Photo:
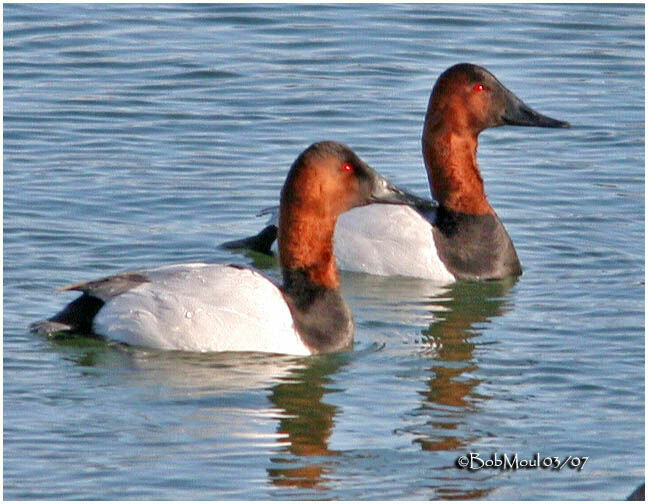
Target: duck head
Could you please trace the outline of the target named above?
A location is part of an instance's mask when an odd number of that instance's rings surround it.
[[[395,186],[358,157],[349,147],[337,142],[324,141],[313,144],[300,155],[292,165],[281,193],[280,215],[295,215],[300,217],[315,216],[319,219],[335,219],[342,213],[356,207],[374,203],[417,205],[429,204],[428,201],[411,194]]]
[[[278,236],[280,262],[284,270],[301,270],[307,272],[311,282],[330,288],[336,288],[338,284],[337,273],[333,252],[333,240],[335,225],[339,215],[355,207],[378,203],[418,206],[423,202],[429,203],[393,185],[358,157],[349,147],[337,142],[323,141],[314,144],[301,153],[292,165],[281,193]]]
[[[491,73],[483,67],[467,63],[461,63],[451,67],[441,74],[432,91],[428,108],[428,115],[433,114],[442,116],[443,120],[456,123],[459,128],[477,134],[487,128],[508,125],[554,128],[570,128],[570,123],[551,118],[535,111],[508,89]]]

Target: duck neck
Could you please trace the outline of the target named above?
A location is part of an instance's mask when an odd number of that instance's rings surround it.
[[[480,174],[477,162],[477,150],[478,144],[477,133],[453,123],[440,115],[434,115],[428,111],[423,132],[422,145],[423,155],[433,198],[437,200],[441,206],[453,211],[474,215],[482,215],[494,213],[485,195],[483,180]]]
[[[327,219],[321,216],[316,220],[313,215],[287,211],[281,213],[279,229],[279,251],[283,277],[283,292],[293,317],[295,326],[307,346],[316,353],[329,352],[347,348],[352,344],[354,328],[352,314],[341,293],[338,272],[333,251],[333,238],[335,226],[335,219]]]
[[[300,272],[311,285],[336,290],[339,286],[339,277],[333,251],[333,241],[335,221],[330,222],[325,219],[319,219],[311,215],[299,218],[281,213],[278,237],[280,261],[284,275],[284,288],[289,292],[291,272]]]

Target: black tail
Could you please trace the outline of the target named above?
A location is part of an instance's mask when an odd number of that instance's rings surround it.
[[[33,323],[29,326],[30,331],[45,336],[51,336],[58,333],[69,333],[92,334],[92,322],[95,316],[104,304],[104,302],[97,298],[84,294],[70,303],[60,312],[49,319],[40,321]]]
[[[270,255],[272,254],[271,247],[277,237],[278,227],[272,224],[266,227],[259,233],[257,235],[242,239],[226,242],[220,245],[221,248],[228,249],[246,249],[251,250],[265,254]]]

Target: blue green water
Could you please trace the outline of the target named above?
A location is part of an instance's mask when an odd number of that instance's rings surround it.
[[[644,5],[635,5],[215,5],[4,5],[4,347],[4,499],[619,499],[644,480],[644,214]],[[429,195],[420,152],[420,135],[430,89],[442,70],[462,60],[483,65],[537,111],[573,123],[570,131],[503,127],[481,134],[479,157],[488,196],[512,236],[525,271],[517,282],[462,283],[442,288],[424,281],[342,274],[343,289],[357,320],[356,344],[352,352],[306,359],[257,355],[197,355],[129,348],[84,338],[51,340],[28,333],[28,323],[54,313],[74,296],[53,291],[59,286],[128,269],[195,260],[256,264],[278,278],[276,264],[218,249],[216,244],[258,231],[265,221],[254,214],[275,203],[288,168],[301,149],[322,138],[343,141],[383,174],[420,195]],[[454,461],[466,453],[590,457],[582,469],[459,470]]]

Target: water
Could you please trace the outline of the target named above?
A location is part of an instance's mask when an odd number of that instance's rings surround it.
[[[4,498],[13,499],[613,499],[626,497],[644,478],[644,5],[264,5],[22,5],[4,5]],[[316,139],[340,139],[392,180],[423,196],[429,193],[420,155],[420,134],[430,89],[441,71],[460,60],[482,64],[536,110],[573,123],[571,131],[504,127],[481,134],[479,157],[488,194],[514,241],[526,273],[517,281],[442,287],[416,280],[343,274],[344,290],[357,320],[356,345],[349,353],[304,359],[250,355],[197,355],[129,348],[84,338],[48,339],[29,334],[27,324],[59,310],[73,295],[52,292],[57,286],[133,268],[191,260],[255,263],[277,278],[277,264],[216,249],[216,244],[257,231],[265,222],[254,213],[276,203],[287,169],[298,153]],[[472,451],[486,457],[492,453],[589,458],[582,470],[465,471],[455,467],[456,458]]]

